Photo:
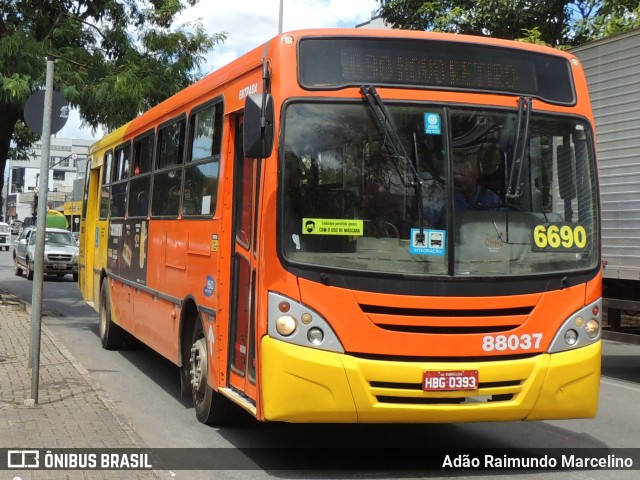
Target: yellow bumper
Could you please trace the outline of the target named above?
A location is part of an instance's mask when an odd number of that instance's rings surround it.
[[[600,379],[601,357],[601,343],[558,354],[540,354],[531,358],[499,361],[456,363],[401,362],[370,360],[297,346],[264,337],[262,341],[263,395],[264,420],[293,422],[368,423],[434,423],[589,418],[596,414]],[[426,392],[420,387],[424,370],[479,370],[479,389],[471,391],[443,392]]]

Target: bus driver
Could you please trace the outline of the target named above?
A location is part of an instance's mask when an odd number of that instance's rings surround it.
[[[499,196],[493,191],[482,186],[478,181],[479,173],[479,164],[478,157],[474,155],[454,155],[453,164],[454,198],[455,212],[461,212],[472,210],[499,210],[503,208],[503,204]],[[430,184],[422,188],[427,191],[423,193],[424,214],[429,226],[435,228],[445,228],[446,194],[443,183],[434,180]]]

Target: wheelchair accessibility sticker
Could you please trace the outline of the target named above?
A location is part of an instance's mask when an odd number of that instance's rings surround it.
[[[435,230],[423,229],[421,234],[420,229],[415,228],[411,230],[410,254],[435,255],[443,256],[445,252],[446,236],[446,232],[443,230]]]

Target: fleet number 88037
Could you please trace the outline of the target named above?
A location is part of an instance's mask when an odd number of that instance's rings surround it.
[[[532,334],[510,335],[488,335],[483,337],[482,345],[482,349],[487,352],[496,351],[511,351],[537,349],[539,348],[543,335],[542,333],[534,333]]]

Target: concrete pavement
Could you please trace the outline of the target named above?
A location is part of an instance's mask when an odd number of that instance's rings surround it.
[[[143,449],[147,447],[143,441],[116,406],[86,370],[56,338],[46,326],[42,325],[41,353],[39,373],[38,403],[34,405],[31,396],[31,368],[27,365],[31,340],[31,317],[21,302],[11,295],[0,290],[0,449],[117,448]],[[169,471],[118,470],[0,470],[0,480],[23,479],[44,479],[48,480],[65,479],[145,479],[172,478]],[[0,465],[7,464],[0,458]]]

